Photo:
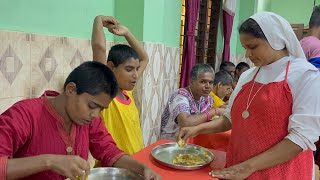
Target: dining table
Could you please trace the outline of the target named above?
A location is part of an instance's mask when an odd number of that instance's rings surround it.
[[[152,149],[157,146],[163,144],[171,142],[173,142],[169,140],[165,140],[161,139],[156,142],[146,147],[140,151],[132,155],[132,157],[138,161],[143,163],[147,165],[156,172],[161,175],[163,180],[199,180],[197,179],[206,180],[214,180],[218,178],[213,178],[209,176],[209,172],[213,169],[219,169],[224,167],[226,162],[226,152],[210,149],[209,150],[214,154],[214,158],[213,160],[209,165],[199,169],[193,170],[180,170],[171,168],[158,163],[152,156],[151,153]]]

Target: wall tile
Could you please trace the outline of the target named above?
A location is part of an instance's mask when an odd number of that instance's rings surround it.
[[[61,37],[49,36],[44,35],[40,35],[36,34],[38,35],[34,35],[34,40],[30,41],[31,47],[31,68],[32,66],[31,73],[32,71],[31,76],[36,75],[41,75],[45,77],[48,83],[49,82],[50,82],[52,78],[55,73],[59,74],[63,74],[63,49]]]
[[[1,105],[0,112],[10,107],[13,103],[26,97],[38,97],[46,90],[51,90],[62,91],[64,82],[66,78],[73,69],[81,63],[88,60],[92,60],[92,53],[90,40],[73,38],[59,37],[12,32],[0,31],[0,58],[1,70],[12,74],[6,75],[0,71],[0,89],[4,90],[0,95],[0,99]],[[161,44],[143,43],[144,48],[149,56],[150,61],[145,71],[142,76],[138,81],[133,93],[137,107],[139,111],[142,129],[145,143],[148,145],[159,139],[161,115],[169,95],[177,89],[177,86],[180,60],[179,55],[180,52],[178,48],[169,48]],[[111,46],[118,44],[113,42],[107,42],[107,55]]]
[[[0,105],[1,103],[0,110],[0,114],[2,113],[10,107],[15,103],[21,100],[28,98],[29,97],[13,97],[9,98],[0,98]]]
[[[145,146],[147,146],[157,141],[158,139],[159,141],[160,135],[160,127],[154,127],[156,128],[146,129],[147,130],[143,132],[143,137]]]
[[[92,53],[91,44],[90,40],[71,38],[65,38],[63,42],[63,73],[65,74],[69,74],[74,68],[78,66],[82,63],[86,61],[92,61]]]
[[[54,73],[50,81],[48,82],[44,75],[38,74],[36,74],[32,75],[31,84],[32,88],[31,90],[32,92],[31,97],[38,97],[42,95],[46,90],[54,90],[60,92],[64,91],[63,90],[63,86],[65,79],[63,74]]]
[[[0,90],[1,88],[0,98],[19,97],[29,97],[30,95],[30,45],[26,38],[26,34],[22,33],[5,31],[0,31],[0,83]]]

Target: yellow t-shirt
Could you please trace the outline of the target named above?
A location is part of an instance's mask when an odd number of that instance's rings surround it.
[[[212,107],[217,108],[221,107],[220,106],[225,104],[226,103],[211,91],[210,94],[211,97],[212,95],[213,99],[214,103],[213,103]]]
[[[144,148],[144,146],[140,124],[139,114],[132,95],[132,91],[122,91],[128,97],[128,101],[117,97],[112,100],[108,108],[103,110],[101,114],[105,126],[114,139],[118,147],[126,153],[130,155]]]

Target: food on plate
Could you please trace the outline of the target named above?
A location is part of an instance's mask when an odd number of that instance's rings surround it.
[[[177,143],[178,143],[179,147],[183,148],[183,146],[184,148],[186,144],[184,140],[179,137],[179,139]]]
[[[190,166],[194,166],[202,164],[205,164],[207,162],[207,158],[209,157],[205,156],[204,157],[200,155],[186,154],[178,154],[173,160],[173,164],[179,165]]]

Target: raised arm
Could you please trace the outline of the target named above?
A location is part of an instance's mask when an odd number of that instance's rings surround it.
[[[100,62],[104,64],[107,64],[106,57],[106,39],[103,28],[105,27],[110,28],[115,25],[119,22],[112,17],[108,16],[97,16],[94,20],[92,34],[91,42],[93,54],[93,60],[96,61]]]
[[[137,53],[139,57],[140,65],[140,67],[138,71],[138,78],[141,76],[147,65],[149,61],[149,58],[146,52],[141,44],[129,30],[125,26],[121,25],[117,25],[110,28],[108,28],[109,32],[119,36],[124,36],[129,44]]]

